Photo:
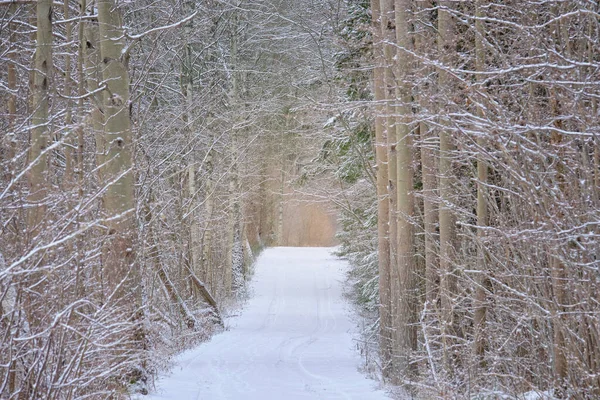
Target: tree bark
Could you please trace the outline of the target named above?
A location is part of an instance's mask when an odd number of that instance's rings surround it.
[[[416,322],[418,321],[416,308],[417,302],[417,286],[414,241],[414,230],[412,221],[414,217],[414,201],[411,136],[412,102],[411,85],[409,81],[412,57],[408,54],[413,50],[410,35],[408,13],[410,6],[410,0],[395,0],[395,9],[396,41],[399,48],[396,55],[396,101],[401,102],[397,109],[398,117],[396,125],[397,141],[397,231],[398,239],[397,261],[398,275],[397,312],[394,316],[394,326],[397,338],[398,354],[395,361],[397,373],[404,378],[416,374],[416,364],[412,363],[412,354],[417,348]]]
[[[454,342],[454,338],[457,333],[454,329],[455,320],[454,301],[457,283],[454,268],[454,263],[456,240],[456,220],[453,210],[453,178],[454,174],[452,160],[455,150],[452,135],[448,128],[442,127],[440,131],[439,190],[441,204],[439,210],[441,291],[442,309],[441,317],[444,352],[444,361],[448,373],[452,372],[451,348]],[[438,5],[438,49],[439,55],[445,67],[451,67],[455,44],[454,31],[454,25],[449,10],[452,2],[445,0],[441,0]],[[445,70],[439,69],[438,88],[440,92],[446,91],[445,95],[451,95],[453,90],[450,76]],[[447,114],[447,104],[440,104],[439,112],[443,121]]]
[[[203,274],[201,232],[199,221],[198,208],[198,192],[196,184],[196,176],[197,166],[195,161],[196,151],[194,151],[196,139],[194,109],[194,57],[192,43],[186,43],[184,47],[184,52],[181,79],[182,91],[185,97],[183,117],[185,128],[187,144],[190,148],[187,163],[187,201],[186,218],[189,229],[188,255],[191,268],[195,274],[200,274],[210,286],[210,281],[207,280],[209,274]],[[194,27],[192,20],[185,25],[184,30],[186,38],[191,38]],[[193,12],[193,3],[189,1],[185,3],[185,8],[187,12]]]
[[[212,178],[213,170],[213,151],[209,150],[206,162],[206,172],[207,178],[205,184],[205,217],[207,221],[203,234],[202,247],[201,269],[200,276],[205,280],[203,281],[208,282],[209,277],[212,277],[212,270],[213,270],[211,254],[212,244],[212,223],[214,204],[214,186]]]
[[[488,166],[480,152],[477,159],[477,220],[478,253],[477,257],[478,265],[478,272],[476,290],[474,301],[474,342],[473,342],[476,366],[484,367],[484,356],[486,344],[485,336],[485,332],[487,313],[487,295],[490,285],[487,269],[487,262],[485,246],[485,228],[488,224],[488,210],[486,189],[488,177]],[[476,14],[477,18],[476,25],[476,71],[485,71],[485,52],[483,40],[485,33],[482,20],[483,15],[482,8],[487,0],[478,0],[476,6],[477,7]],[[482,135],[478,135],[477,144],[480,150],[485,148],[486,142]],[[477,113],[480,118],[485,118],[484,110],[478,105]],[[481,77],[477,79],[481,82]]]
[[[17,39],[15,27],[13,23],[8,23],[9,35],[9,58],[10,62],[7,63],[7,82],[10,92],[7,103],[8,123],[8,131],[3,140],[7,157],[9,161],[8,168],[5,172],[5,178],[7,182],[11,182],[14,177],[14,159],[16,148],[15,133],[14,131],[17,114],[17,73],[16,68],[17,54],[15,46]],[[16,12],[16,5],[11,5],[10,12],[12,14]]]
[[[73,188],[76,183],[75,171],[77,167],[76,150],[76,135],[71,133],[76,130],[72,129],[73,117],[73,102],[70,98],[66,100],[65,124],[67,127],[64,150],[65,157],[64,188],[68,190]],[[71,55],[68,51],[65,55],[64,74],[65,78],[64,83],[64,93],[68,96],[72,96],[74,88],[74,84],[72,76],[72,70]],[[72,39],[73,27],[71,22],[65,23],[65,34],[67,43],[71,43]],[[63,18],[68,21],[70,13],[69,0],[64,0],[63,7]]]
[[[218,308],[218,305],[216,301],[209,290],[208,290],[203,282],[197,278],[195,274],[190,270],[190,274],[192,283],[201,295],[205,302],[211,306],[213,310],[215,316],[219,325],[224,326],[224,323],[222,317]]]
[[[85,21],[84,26],[83,52],[85,67],[85,77],[87,90],[92,93],[97,92],[100,86],[101,77],[100,68],[100,47],[98,22],[94,21]],[[107,148],[106,138],[104,134],[103,94],[99,93],[91,96],[91,110],[89,118],[90,120],[87,125],[91,127],[95,145],[96,171],[96,177],[100,183],[104,182],[104,173]],[[83,11],[87,13],[87,2],[80,2]]]
[[[434,310],[438,307],[439,295],[439,280],[438,235],[437,230],[439,218],[436,199],[438,184],[437,179],[438,171],[436,163],[437,153],[437,138],[432,128],[423,119],[419,124],[421,169],[423,189],[422,187],[425,243],[425,299],[428,310]],[[430,21],[418,23],[419,33],[415,39],[416,50],[424,53],[431,44],[426,33]],[[422,119],[429,108],[429,103],[425,94],[420,94],[418,98]],[[419,13],[425,13],[425,9],[430,9],[432,5],[430,0],[419,0]],[[423,75],[428,75],[432,70],[424,65],[419,65]],[[421,80],[426,80],[427,76],[421,76]]]
[[[388,187],[388,163],[385,109],[384,66],[384,58],[382,46],[381,14],[379,0],[371,0],[375,65],[374,72],[375,120],[375,151],[377,166],[378,225],[378,252],[379,274],[379,288],[380,304],[379,308],[380,322],[380,348],[384,377],[390,378],[389,366],[391,361],[391,332],[390,269],[389,215],[390,209]]]
[[[27,199],[30,205],[27,217],[28,234],[30,243],[42,230],[42,226],[47,207],[45,203],[48,192],[48,186],[47,167],[48,157],[45,151],[49,143],[50,131],[48,122],[50,90],[53,72],[52,55],[52,0],[40,0],[37,4],[37,33],[32,96],[33,108],[30,147],[28,155],[28,160],[31,165],[29,176],[29,194]]]
[[[108,287],[111,292],[116,291],[116,298],[124,305],[134,307],[138,304],[140,295],[138,282],[139,274],[134,265],[134,220],[135,202],[133,164],[133,138],[129,110],[129,77],[127,69],[122,58],[124,47],[124,35],[120,12],[114,0],[97,0],[100,41],[101,66],[103,81],[106,86],[103,96],[104,126],[104,136],[107,147],[104,171],[106,188],[103,199],[108,229],[108,235],[103,253],[104,275],[107,279]]]
[[[387,187],[389,199],[389,265],[390,314],[389,329],[391,360],[387,369],[393,382],[398,378],[395,367],[398,350],[396,339],[394,332],[397,328],[394,324],[398,297],[397,254],[398,247],[397,232],[398,227],[397,220],[397,153],[396,149],[397,143],[396,127],[395,92],[394,61],[395,50],[393,46],[395,37],[394,0],[380,0],[381,25],[383,44],[384,65],[383,79],[385,106],[385,120],[383,137],[387,137],[387,169],[388,180]]]

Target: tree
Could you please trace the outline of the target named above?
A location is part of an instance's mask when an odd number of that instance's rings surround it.
[[[393,46],[395,39],[395,22],[393,4],[393,0],[380,0],[382,38],[384,42],[383,51],[385,63],[384,74],[385,113],[386,121],[384,135],[387,139],[387,158],[389,202],[389,224],[390,262],[389,282],[390,300],[390,313],[391,317],[389,326],[391,341],[391,357],[389,369],[389,375],[393,380],[396,375],[396,358],[401,356],[399,352],[397,338],[394,337],[394,329],[397,328],[394,323],[398,311],[396,302],[398,297],[398,223],[397,172],[397,140],[396,123],[395,90],[396,86],[393,69],[395,50]]]
[[[410,35],[408,14],[410,7],[410,2],[405,0],[395,0],[395,11],[396,42],[398,46],[395,69],[396,73],[396,100],[400,104],[396,109],[398,116],[395,127],[397,142],[396,146],[397,158],[397,235],[398,245],[397,254],[398,282],[396,314],[394,316],[394,329],[397,335],[398,345],[396,359],[397,364],[395,373],[401,376],[409,376],[416,371],[416,364],[412,363],[413,352],[417,350],[416,324],[417,320],[417,293],[418,287],[415,263],[414,230],[414,196],[412,158],[412,140],[411,136],[412,126],[412,89],[409,80],[412,60],[410,54],[413,50]]]
[[[28,157],[30,163],[29,182],[29,193],[28,200],[32,205],[28,214],[27,223],[30,242],[35,242],[38,234],[43,231],[43,224],[47,208],[46,202],[48,194],[47,187],[47,179],[48,147],[50,135],[49,118],[49,110],[50,88],[52,84],[53,65],[52,54],[52,2],[48,0],[38,2],[36,9],[37,24],[36,47],[33,78],[32,97],[33,113],[31,121],[32,125],[31,132],[31,144]]]
[[[378,210],[377,214],[378,234],[379,291],[380,301],[379,311],[380,319],[380,344],[382,363],[385,375],[389,376],[391,373],[388,368],[391,362],[391,329],[392,325],[391,316],[390,269],[390,239],[389,235],[390,223],[390,205],[388,189],[388,165],[386,120],[383,116],[385,108],[383,104],[385,100],[384,73],[384,57],[382,47],[382,33],[380,7],[379,0],[371,0],[373,32],[373,49],[375,60],[373,85],[374,99],[376,103],[375,130],[375,149],[377,164],[377,182]]]
[[[474,320],[474,352],[477,363],[482,364],[486,344],[485,335],[485,329],[487,313],[486,297],[491,285],[488,276],[486,267],[487,261],[486,251],[484,246],[486,231],[485,227],[488,225],[488,206],[487,201],[488,167],[482,155],[480,155],[477,161],[477,224],[478,228],[477,233],[478,239],[482,242],[478,247],[478,262],[479,266],[478,271],[479,276],[476,277],[477,284],[474,305],[475,303]],[[476,7],[476,36],[475,40],[476,62],[476,71],[485,71],[485,52],[484,43],[485,33],[482,19],[484,15],[483,10],[486,1],[478,0]],[[482,151],[487,148],[485,139],[481,136],[477,141],[477,145]],[[478,105],[477,110],[478,117],[485,118],[485,114],[482,107]],[[481,77],[477,78],[481,81]]]
[[[139,274],[134,265],[134,250],[135,235],[133,214],[136,208],[134,189],[133,156],[133,139],[129,109],[130,100],[129,85],[129,75],[123,58],[124,50],[124,34],[120,12],[113,0],[98,0],[98,15],[101,68],[102,77],[107,89],[103,93],[104,135],[107,146],[104,167],[106,190],[103,196],[103,204],[105,208],[108,231],[108,239],[104,249],[104,266],[109,285],[109,293],[115,290],[119,302],[132,302],[137,305]]]
[[[449,111],[446,104],[439,104],[440,110],[441,127],[439,131],[440,148],[439,171],[439,185],[440,205],[439,210],[441,294],[441,311],[442,333],[444,343],[444,355],[447,371],[450,372],[453,368],[452,356],[453,338],[459,334],[455,328],[457,323],[454,309],[455,297],[457,290],[455,266],[456,226],[456,220],[453,209],[453,178],[454,174],[453,161],[453,155],[455,147],[450,128],[444,120]],[[454,24],[450,12],[452,3],[448,1],[440,1],[438,8],[438,19],[437,23],[438,37],[438,51],[444,66],[438,71],[438,91],[451,89],[454,85],[451,76],[446,69],[451,69],[456,44],[454,34]]]

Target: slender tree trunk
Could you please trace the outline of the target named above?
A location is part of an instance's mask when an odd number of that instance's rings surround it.
[[[478,227],[477,234],[479,243],[478,248],[478,275],[476,279],[477,282],[474,305],[475,309],[474,314],[474,350],[476,365],[484,367],[484,354],[486,345],[485,334],[487,311],[487,307],[486,294],[490,287],[490,283],[487,271],[487,262],[485,247],[485,228],[488,224],[488,210],[486,189],[488,177],[488,166],[480,153],[477,160],[477,223]],[[483,38],[485,33],[481,19],[483,17],[482,8],[487,0],[478,0],[476,14],[478,18],[476,22],[476,71],[485,71],[485,51],[483,42]],[[485,149],[486,142],[482,135],[478,135],[477,144],[480,149]],[[478,106],[477,113],[480,118],[486,118],[482,108]]]
[[[213,151],[209,150],[206,161],[206,176],[207,176],[205,184],[205,217],[207,221],[203,234],[202,246],[201,273],[200,275],[204,282],[210,282],[208,278],[212,276],[212,269],[213,271],[211,254],[212,242],[212,223],[214,204],[214,185],[212,177],[214,172],[213,163]]]
[[[10,92],[7,105],[8,121],[8,129],[7,133],[3,139],[6,151],[6,155],[8,160],[8,168],[5,172],[5,181],[9,184],[14,179],[15,173],[15,164],[14,160],[16,149],[15,130],[15,123],[17,115],[17,73],[16,68],[17,54],[15,46],[17,40],[16,27],[10,22],[8,26],[9,32],[9,61],[7,65],[7,82]],[[17,362],[12,357],[8,357],[8,364],[6,367],[8,394],[11,394],[15,392],[17,381]],[[16,5],[11,5],[9,14],[13,15],[17,10]],[[5,313],[0,301],[0,312],[4,317]],[[15,241],[19,241],[18,232],[13,237]],[[18,336],[18,332],[14,332],[15,337]],[[3,270],[5,265],[0,265]],[[6,392],[0,392],[1,396]],[[17,300],[15,300],[15,305],[17,304]]]
[[[69,99],[66,100],[65,124],[67,127],[67,131],[65,140],[66,144],[64,147],[65,161],[64,184],[65,189],[71,189],[76,183],[75,173],[77,160],[76,157],[76,139],[75,135],[71,135],[73,119],[73,101]],[[71,58],[71,54],[67,51],[65,56],[64,73],[65,77],[64,84],[64,93],[68,96],[72,96],[73,86]],[[73,27],[71,22],[65,24],[65,34],[67,43],[71,43]],[[63,7],[63,18],[68,21],[70,13],[69,0],[64,0]]]
[[[391,338],[390,347],[391,356],[390,363],[387,369],[393,382],[398,378],[395,367],[398,350],[395,332],[396,326],[394,325],[398,295],[397,255],[398,245],[397,231],[398,227],[397,220],[397,153],[396,148],[397,142],[396,127],[395,92],[394,61],[395,50],[393,46],[395,37],[394,0],[380,0],[381,26],[383,43],[384,67],[383,79],[385,104],[385,121],[383,137],[387,137],[388,182],[387,186],[389,199],[389,246],[390,250],[389,261],[389,276],[390,304],[389,312],[390,316],[389,337]],[[383,366],[385,371],[387,367]]]
[[[78,198],[82,200],[84,195],[85,175],[84,150],[85,143],[84,130],[84,96],[86,92],[84,64],[85,62],[85,50],[86,42],[85,37],[84,22],[80,21],[78,25],[78,44],[77,63],[78,85],[78,93],[79,97],[77,115],[78,113],[78,125],[76,130],[77,136],[77,150],[76,154],[77,170]],[[78,299],[83,295],[82,272],[82,263],[84,244],[84,239],[81,235],[77,241],[77,257],[75,258],[76,276],[76,295]],[[84,16],[87,8],[87,4],[86,0],[80,0],[80,16]],[[82,218],[80,213],[78,213],[76,222],[77,226],[77,230],[79,230]]]
[[[389,366],[391,361],[391,332],[390,269],[389,215],[390,209],[388,187],[388,164],[385,109],[384,66],[382,44],[381,17],[379,0],[371,0],[375,60],[374,77],[375,113],[375,149],[377,165],[378,226],[379,289],[380,301],[379,311],[380,319],[380,346],[384,377],[390,378]]]
[[[213,313],[216,319],[216,321],[219,325],[224,326],[224,323],[221,315],[216,301],[211,292],[207,289],[205,284],[197,278],[193,271],[189,270],[191,280],[192,284],[195,288],[200,294],[204,301],[213,308]]]
[[[88,92],[95,92],[99,89],[101,80],[100,65],[100,47],[98,22],[94,21],[82,22],[84,26],[83,52],[85,61],[85,76]],[[91,102],[90,123],[88,124],[91,128],[95,144],[96,168],[96,175],[99,182],[104,182],[104,175],[107,147],[106,138],[104,134],[104,118],[102,94],[91,95]],[[86,11],[87,2],[81,1],[82,10]]]
[[[39,0],[35,10],[37,29],[31,97],[32,112],[30,135],[30,145],[28,153],[28,161],[30,168],[28,178],[28,186],[29,190],[27,201],[29,208],[27,212],[27,246],[36,246],[42,241],[41,237],[45,232],[45,225],[49,219],[47,219],[49,186],[48,159],[47,148],[50,143],[51,134],[49,114],[51,91],[53,81],[52,36],[52,0]],[[24,294],[24,310],[23,314],[29,325],[27,329],[33,332],[43,325],[45,308],[40,302],[44,297],[39,295],[45,292],[47,285],[47,279],[42,279],[42,273],[38,272],[27,276],[23,286],[27,288],[31,283],[38,281],[35,285],[36,290],[27,290]],[[21,380],[20,385],[24,395],[34,386],[36,381],[39,377],[38,372],[25,364],[24,369],[25,374],[18,374],[17,380]],[[41,262],[43,256],[35,261]]]
[[[233,287],[233,271],[239,266],[235,263],[239,261],[234,256],[237,250],[239,250],[239,241],[241,240],[240,221],[239,174],[238,149],[237,150],[238,134],[238,127],[233,126],[230,132],[230,157],[231,161],[229,191],[228,239],[224,277],[225,291],[226,295],[230,295]],[[232,17],[231,44],[231,93],[230,95],[233,108],[239,111],[243,110],[243,105],[241,101],[240,85],[241,85],[240,69],[238,57],[239,33],[239,17],[238,12],[236,9]],[[241,6],[241,0],[236,5]]]
[[[104,207],[107,219],[108,235],[104,250],[103,266],[108,285],[110,291],[116,290],[118,299],[128,307],[137,307],[139,299],[139,274],[134,265],[134,239],[135,235],[134,224],[135,199],[133,165],[133,138],[129,110],[129,74],[122,58],[124,46],[124,36],[120,12],[114,0],[98,0],[97,4],[100,39],[100,52],[102,63],[101,67],[103,80],[107,87],[103,94],[104,128],[105,140],[107,147],[104,172],[107,188],[103,197]]]
[[[567,382],[569,367],[566,354],[567,352],[564,332],[565,330],[563,313],[568,309],[568,296],[566,291],[568,276],[566,268],[563,261],[561,260],[560,249],[556,248],[552,248],[549,262],[551,271],[552,283],[553,304],[552,311],[553,347],[553,368],[556,390],[556,397],[561,398],[566,395]],[[559,156],[559,160],[556,166],[556,176],[555,183],[558,187],[562,195],[568,197],[567,192],[569,189],[565,180],[565,166],[562,160],[565,159],[562,144],[563,138],[560,132],[564,130],[563,122],[560,118],[561,113],[557,94],[554,90],[550,90],[550,100],[551,113],[555,118],[554,125],[557,130],[552,132],[551,137],[551,143],[557,150]],[[564,217],[562,207],[558,204],[555,212],[561,221]],[[560,32],[560,26],[558,26],[556,31]]]
[[[437,243],[439,238],[437,231],[439,216],[436,204],[437,190],[438,185],[437,180],[438,171],[436,163],[437,145],[437,139],[431,127],[422,120],[419,125],[419,131],[421,143],[420,150],[422,173],[422,184],[425,243],[425,299],[428,311],[436,309],[439,301],[439,264]],[[425,33],[428,28],[427,23],[419,23],[420,34],[416,36],[416,45],[419,51],[425,51],[430,44],[426,38]],[[419,95],[419,107],[423,115],[428,109],[428,102],[425,95]],[[432,7],[430,0],[419,1],[419,11],[421,12]],[[423,74],[428,74],[431,70],[423,65],[419,65],[420,70],[424,70]]]
[[[234,256],[234,250],[236,238],[236,197],[238,194],[236,191],[236,184],[235,179],[232,175],[230,178],[228,195],[229,199],[228,215],[227,232],[228,236],[227,241],[227,247],[224,274],[224,285],[226,296],[230,295],[232,290]],[[230,149],[232,156],[235,157],[233,140],[233,137]],[[235,173],[232,170],[231,174]]]
[[[279,183],[279,198],[277,212],[277,226],[276,241],[277,245],[282,246],[286,244],[283,235],[284,215],[285,193],[285,163],[283,149],[282,145],[281,162],[281,167]]]
[[[399,353],[395,360],[397,373],[404,377],[409,377],[416,372],[416,364],[412,363],[412,353],[417,350],[416,324],[418,320],[417,315],[417,280],[415,258],[413,218],[414,218],[414,199],[413,182],[411,133],[412,105],[411,85],[409,81],[411,65],[411,58],[408,52],[413,50],[410,36],[408,14],[411,2],[407,0],[395,0],[395,11],[396,41],[399,47],[396,56],[397,63],[396,70],[396,98],[401,104],[397,107],[398,117],[396,126],[397,138],[397,204],[398,243],[397,258],[398,277],[397,312],[394,316],[394,325],[397,338],[397,349]]]
[[[52,0],[40,0],[37,4],[37,32],[32,97],[33,108],[30,147],[27,160],[32,164],[29,175],[29,194],[27,199],[30,204],[27,220],[29,238],[31,242],[42,230],[42,225],[47,208],[46,199],[48,192],[47,160],[48,156],[44,153],[49,143],[50,129],[48,116],[49,112],[49,102],[53,68],[52,59]]]
[[[441,202],[439,212],[441,293],[442,305],[442,331],[444,350],[444,358],[447,371],[451,374],[451,348],[454,342],[453,338],[458,333],[454,331],[455,318],[454,313],[454,298],[456,291],[456,278],[454,270],[454,263],[456,236],[456,221],[453,209],[453,180],[454,172],[452,164],[455,148],[451,132],[445,127],[440,128],[439,192]],[[454,44],[454,28],[452,18],[448,10],[451,6],[451,2],[446,0],[440,0],[438,11],[438,51],[445,66],[451,66]],[[450,94],[452,90],[451,79],[448,73],[443,69],[439,71],[438,86],[440,92],[446,91]],[[441,104],[439,109],[442,119],[446,117],[446,104]]]
[[[196,275],[201,273],[201,264],[202,248],[200,227],[198,220],[199,218],[197,210],[197,198],[198,192],[196,184],[196,165],[192,158],[187,168],[187,183],[188,181],[187,199],[188,205],[186,213],[189,227],[189,250],[190,266]]]
[[[17,36],[15,31],[15,27],[13,23],[9,23],[8,27],[9,31],[9,52],[8,56],[10,61],[7,64],[7,82],[10,92],[8,98],[7,110],[8,124],[8,131],[3,139],[6,152],[8,161],[9,159],[8,169],[5,173],[6,181],[11,182],[15,175],[13,158],[14,160],[16,148],[15,133],[14,131],[17,114],[17,73],[16,69],[17,55],[15,45],[17,40]],[[13,15],[16,11],[16,5],[11,5],[10,11]]]
[[[188,255],[191,269],[196,274],[201,276],[206,284],[210,287],[210,283],[206,279],[209,275],[203,273],[201,231],[198,212],[198,192],[196,184],[196,174],[197,168],[195,160],[197,152],[194,151],[196,139],[194,109],[194,55],[191,43],[186,43],[184,47],[184,58],[182,68],[182,74],[181,78],[182,90],[185,96],[185,103],[184,119],[187,143],[190,147],[189,158],[187,161],[187,203],[186,218],[189,229]],[[192,20],[185,25],[184,30],[186,38],[191,38],[194,27]],[[186,11],[193,12],[194,7],[192,2],[185,2]]]

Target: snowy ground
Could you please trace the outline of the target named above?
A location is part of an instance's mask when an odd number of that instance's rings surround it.
[[[360,362],[352,338],[353,325],[348,316],[349,308],[342,297],[342,285],[346,263],[335,258],[327,248],[271,248],[262,254],[256,266],[252,296],[239,317],[229,320],[230,329],[197,348],[178,356],[172,374],[157,381],[156,393],[140,399],[207,400],[225,399],[234,400],[354,399],[366,400],[387,399],[384,392],[376,389],[377,383],[364,377],[357,369]]]

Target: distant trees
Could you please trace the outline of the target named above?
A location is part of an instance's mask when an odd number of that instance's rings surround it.
[[[498,2],[483,0],[474,2],[381,0],[368,2],[347,1],[350,22],[357,8],[370,9],[372,46],[373,142],[377,178],[378,212],[379,300],[380,320],[380,346],[384,376],[426,396],[523,395],[529,391],[550,393],[556,397],[585,399],[599,396],[597,337],[600,326],[600,310],[596,287],[598,243],[597,219],[598,167],[597,81],[594,71],[598,66],[598,8],[588,2]],[[366,256],[352,258],[358,272],[368,264]],[[356,72],[369,65],[366,59],[354,56]],[[356,35],[353,43],[366,46],[363,38]],[[353,242],[343,243],[343,249],[350,251]],[[373,232],[369,226],[352,228]],[[364,220],[375,217],[373,208]]]

